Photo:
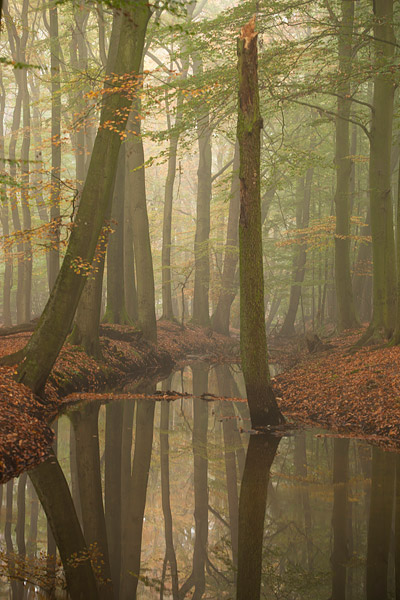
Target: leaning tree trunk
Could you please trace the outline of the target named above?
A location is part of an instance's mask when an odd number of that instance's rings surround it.
[[[240,282],[240,318],[241,324],[240,335],[241,357],[251,419],[253,427],[281,423],[283,419],[276,402],[270,382],[268,362],[264,313],[264,290],[260,196],[260,134],[262,123],[259,107],[258,76],[257,69],[257,35],[254,29],[254,18],[243,27],[238,42],[239,100],[237,134],[240,150],[240,209],[239,232]]]
[[[349,122],[351,103],[351,79],[352,43],[354,16],[354,1],[342,0],[342,19],[339,29],[338,47],[339,57],[339,76],[337,114],[336,123],[336,192],[335,197],[336,219],[335,244],[335,281],[337,301],[338,321],[339,330],[350,329],[358,325],[354,301],[350,268],[350,183],[352,168],[352,162],[350,155]]]
[[[70,329],[76,308],[86,280],[86,275],[91,266],[97,243],[111,199],[111,194],[121,141],[121,135],[125,130],[130,104],[129,98],[123,92],[127,73],[137,73],[140,67],[147,24],[150,17],[150,9],[148,5],[134,3],[130,11],[121,16],[119,43],[112,34],[110,44],[110,56],[113,44],[118,43],[116,60],[111,63],[108,70],[113,76],[113,86],[106,82],[99,128],[96,137],[89,168],[76,218],[64,260],[56,282],[36,329],[24,351],[24,359],[18,370],[18,381],[22,382],[36,393],[42,392],[47,378]],[[117,110],[121,116],[116,130],[109,128],[110,122],[114,123]],[[122,90],[115,80],[118,75],[122,76]]]
[[[9,231],[9,210],[6,185],[3,180],[1,183],[0,190],[1,203],[0,216],[3,238],[5,242],[3,246],[4,258],[3,301],[3,309],[2,314],[3,326],[8,327],[12,325],[11,308],[12,269],[12,254],[8,243]],[[5,104],[6,96],[1,71],[0,73],[0,86],[1,90],[0,97],[0,172],[5,172],[5,163],[4,158],[5,154],[4,139],[4,126]]]

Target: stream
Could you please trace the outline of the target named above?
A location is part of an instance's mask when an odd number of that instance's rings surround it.
[[[151,393],[156,389],[193,393],[194,397],[179,398],[171,402],[142,399],[118,400],[104,405],[100,401],[78,404],[55,422],[57,458],[66,477],[100,585],[100,598],[143,599],[268,599],[293,600],[395,598],[396,581],[395,568],[400,559],[400,536],[395,519],[400,513],[400,484],[395,475],[400,456],[353,438],[337,437],[321,430],[291,430],[282,437],[250,434],[247,403],[235,401],[208,401],[198,398],[204,391],[218,396],[244,398],[244,384],[238,366],[210,366],[200,361],[157,384],[127,384],[121,391],[126,394]],[[55,557],[55,542],[32,484],[25,474],[0,487],[0,599],[68,598],[61,561]],[[69,527],[67,517],[55,526]],[[86,558],[74,557],[76,564]]]

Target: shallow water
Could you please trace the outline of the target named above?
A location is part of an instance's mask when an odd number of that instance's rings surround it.
[[[93,559],[105,582],[108,572],[101,557],[108,552],[115,598],[133,598],[137,584],[137,598],[188,598],[227,599],[237,597],[250,599],[361,599],[368,598],[394,598],[396,551],[396,528],[395,473],[399,455],[382,451],[358,440],[327,436],[321,431],[294,431],[282,438],[249,435],[247,404],[186,398],[173,401],[130,400],[80,406],[58,420],[57,456],[67,479],[88,543],[94,542]],[[62,565],[45,559],[48,544],[46,519],[30,483],[21,478],[3,486],[0,527],[1,598],[48,598],[48,588],[55,584],[57,597],[64,597]],[[205,392],[230,397],[244,397],[244,386],[236,367],[211,367],[201,362],[158,384],[158,389],[184,391],[198,396]],[[156,385],[125,387],[124,393],[152,392]],[[96,527],[107,530],[107,550]],[[110,597],[110,583],[103,585],[103,597]]]

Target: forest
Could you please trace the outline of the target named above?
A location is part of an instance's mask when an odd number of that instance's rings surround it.
[[[400,597],[400,49],[400,2],[385,0],[0,0],[0,598],[142,599],[387,600]]]

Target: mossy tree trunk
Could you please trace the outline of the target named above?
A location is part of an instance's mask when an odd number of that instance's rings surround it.
[[[106,81],[106,91],[97,134],[76,218],[63,263],[47,304],[43,312],[36,329],[24,351],[25,357],[18,370],[17,380],[25,384],[36,393],[41,393],[47,378],[70,329],[77,305],[85,283],[87,273],[90,269],[100,232],[111,201],[111,194],[121,141],[121,135],[125,130],[131,101],[115,81],[115,75],[123,76],[123,88],[126,73],[137,74],[141,63],[146,30],[150,15],[150,7],[140,2],[130,4],[130,10],[121,16],[119,41],[111,36],[110,53],[112,57],[112,45],[117,43],[116,59],[111,68],[114,80],[112,88]],[[118,123],[118,131],[111,130],[108,126],[109,121],[114,122],[117,110],[121,116]]]
[[[252,426],[254,427],[281,423],[283,418],[280,412],[271,386],[267,356],[267,350],[264,314],[264,294],[260,194],[260,133],[262,126],[259,104],[257,61],[257,35],[254,30],[254,19],[242,28],[238,43],[239,99],[237,134],[240,150],[240,209],[239,232],[240,282],[240,339],[242,368],[245,381]]]
[[[338,46],[339,60],[339,77],[336,128],[336,149],[335,153],[336,173],[336,188],[335,199],[336,219],[335,242],[335,280],[337,303],[337,313],[338,326],[340,330],[353,328],[358,325],[353,294],[350,266],[350,183],[352,168],[352,162],[350,155],[349,121],[351,105],[351,78],[352,47],[354,14],[354,0],[341,0],[342,18],[339,28]]]

